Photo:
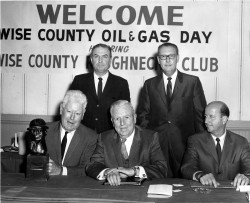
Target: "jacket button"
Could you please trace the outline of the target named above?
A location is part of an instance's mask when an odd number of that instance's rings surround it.
[[[168,121],[169,124],[171,124],[171,121]]]
[[[99,105],[96,106],[99,107]]]
[[[96,122],[98,119],[99,118],[95,118]]]

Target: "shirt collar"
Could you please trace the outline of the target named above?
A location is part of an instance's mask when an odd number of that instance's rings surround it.
[[[107,81],[107,79],[109,75],[109,71],[104,75],[100,77],[104,80],[102,81]],[[94,71],[94,77],[97,82],[99,80],[97,79],[101,76],[98,76]]]
[[[226,135],[226,129],[224,133],[222,136],[218,137],[220,140],[221,149],[223,149],[224,145],[224,143]],[[215,145],[217,145],[216,137],[217,139],[217,137],[212,134],[211,135],[214,141]]]
[[[62,140],[64,136],[66,131],[62,126],[61,124],[60,126],[60,130],[61,140]],[[72,136],[73,136],[76,130],[70,132],[69,131],[67,135]]]
[[[168,82],[167,78],[168,80],[168,77],[169,77],[173,78],[171,79],[172,85],[172,91],[173,91],[175,84],[175,83],[177,76],[177,72],[178,74],[177,68],[175,72],[172,76],[168,76],[164,74],[165,73],[161,73],[163,74],[164,85],[166,89],[166,87]]]

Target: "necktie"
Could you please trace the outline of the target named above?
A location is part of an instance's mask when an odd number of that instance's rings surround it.
[[[121,147],[121,152],[124,158],[124,159],[128,159],[128,155],[125,144],[126,139],[125,138],[121,138],[121,144],[122,142]]]
[[[169,77],[166,79],[168,80],[167,87],[167,99],[168,104],[169,106],[170,102],[172,95],[172,84],[171,79],[173,78]]]
[[[61,158],[63,159],[64,154],[67,142],[67,136],[68,132],[66,131],[65,130],[65,134],[62,141],[61,146]]]
[[[98,99],[100,99],[102,92],[102,78],[101,77],[97,78],[99,79],[98,86],[98,92],[97,90]]]
[[[217,153],[218,157],[219,162],[221,158],[221,152],[222,154],[221,150],[220,139],[218,138],[216,138],[217,143],[216,148]]]

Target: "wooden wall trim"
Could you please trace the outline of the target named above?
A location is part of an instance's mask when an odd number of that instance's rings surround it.
[[[16,132],[22,131],[26,131],[29,125],[30,121],[36,118],[41,118],[46,122],[50,122],[55,121],[60,119],[60,115],[33,115],[13,114],[1,114],[1,130],[0,134],[1,138],[1,146],[11,145],[11,140],[15,133]],[[247,138],[250,143],[250,121],[229,121],[227,127],[230,130]]]
[[[4,124],[16,124],[14,123],[21,124],[30,123],[30,121],[36,118],[40,118],[44,120],[46,122],[51,122],[59,119],[61,117],[57,115],[32,115],[14,114],[1,114],[1,123]]]

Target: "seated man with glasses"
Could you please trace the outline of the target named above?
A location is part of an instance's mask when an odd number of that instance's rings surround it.
[[[160,142],[164,155],[168,162],[168,177],[181,178],[180,168],[188,137],[195,133],[197,133],[205,130],[205,128],[203,120],[204,110],[206,106],[206,101],[202,85],[198,77],[190,75],[180,72],[177,68],[177,64],[179,61],[179,53],[178,48],[175,44],[169,43],[164,43],[158,47],[158,52],[157,59],[163,73],[151,79],[146,80],[140,96],[137,114],[138,116],[138,123],[141,127],[156,130],[160,135]]]

